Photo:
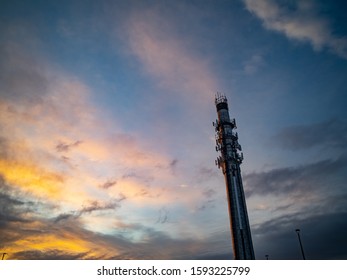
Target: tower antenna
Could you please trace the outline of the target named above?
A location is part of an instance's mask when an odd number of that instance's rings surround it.
[[[251,260],[255,259],[253,246],[245,198],[242,181],[240,166],[243,160],[243,155],[241,152],[241,146],[238,142],[238,134],[234,130],[236,127],[235,119],[230,120],[228,104],[226,96],[218,92],[215,97],[215,102],[218,118],[213,124],[216,132],[216,151],[220,151],[220,155],[216,161],[216,165],[221,168],[225,178],[229,212],[232,241],[234,254],[234,258],[238,260]]]

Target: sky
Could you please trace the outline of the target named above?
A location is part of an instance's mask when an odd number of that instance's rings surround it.
[[[306,259],[347,259],[347,110],[347,24],[344,13],[347,7],[344,1],[283,0],[123,1],[33,1],[0,1],[0,251],[9,259],[233,259],[225,185],[222,172],[215,165],[216,158],[214,129],[211,124],[217,117],[214,101],[216,92],[222,92],[228,99],[230,116],[236,119],[238,133],[244,156],[241,168],[256,259],[302,259],[295,229],[300,228]]]

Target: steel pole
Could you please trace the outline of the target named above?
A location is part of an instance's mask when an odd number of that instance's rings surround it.
[[[298,238],[300,246],[303,259],[304,260],[306,260],[303,247],[300,235],[300,229],[297,229],[295,230],[298,236]]]

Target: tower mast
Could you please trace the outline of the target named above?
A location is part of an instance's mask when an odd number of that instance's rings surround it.
[[[241,152],[241,146],[238,142],[238,133],[233,131],[236,127],[235,119],[230,120],[228,105],[226,96],[219,93],[216,93],[215,102],[218,118],[215,123],[213,123],[216,133],[216,151],[220,151],[220,155],[215,162],[217,166],[222,169],[225,178],[229,213],[232,241],[234,254],[234,258],[238,260],[251,260],[255,259],[251,234],[245,198],[242,181],[240,165],[243,160],[243,155]]]

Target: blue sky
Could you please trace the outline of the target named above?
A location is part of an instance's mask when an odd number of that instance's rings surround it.
[[[1,58],[0,67],[0,202],[0,252],[8,252],[8,258],[19,259],[233,259],[223,173],[215,167],[214,130],[211,123],[217,118],[214,102],[215,92],[223,92],[228,98],[231,117],[236,118],[239,137],[245,159],[241,166],[255,251],[256,259],[301,259],[295,229],[300,227],[307,259],[346,259],[346,169],[347,117],[346,113],[347,65],[347,27],[342,15],[346,7],[341,1],[218,0],[208,1],[2,1],[0,11]]]

